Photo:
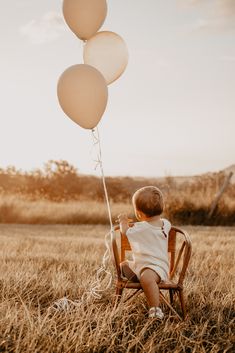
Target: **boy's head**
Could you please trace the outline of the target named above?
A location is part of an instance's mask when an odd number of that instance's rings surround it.
[[[157,187],[153,186],[147,186],[140,189],[135,192],[132,199],[133,205],[134,206],[137,218],[139,219],[139,212],[140,212],[146,216],[146,218],[153,217],[159,215],[163,212],[164,203],[163,202],[163,197],[162,193]]]

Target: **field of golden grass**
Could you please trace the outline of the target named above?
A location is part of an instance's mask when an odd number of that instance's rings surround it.
[[[56,202],[41,199],[32,201],[15,195],[3,196],[0,199],[0,223],[32,224],[101,224],[106,225],[109,221],[107,211],[107,207],[105,202],[89,201],[78,201]],[[111,203],[113,219],[114,222],[120,212],[125,212],[134,217],[131,203]]]
[[[11,167],[0,169],[0,223],[41,224],[108,224],[107,212],[105,211],[103,186],[100,178],[93,176],[79,174],[75,167],[64,161],[49,161],[42,170],[37,170],[30,172],[24,172]],[[112,213],[115,219],[119,211],[131,213],[131,199],[134,192],[143,186],[154,185],[162,190],[165,201],[164,215],[174,223],[181,224],[235,226],[235,182],[232,178],[210,218],[209,215],[211,207],[217,195],[227,178],[228,170],[224,170],[217,173],[209,173],[202,175],[190,177],[141,178],[121,177],[107,177],[106,180],[109,198],[112,204]],[[235,164],[228,169],[235,175]]]
[[[95,200],[74,200],[57,202],[45,199],[31,200],[21,195],[1,195],[0,200],[0,223],[31,224],[72,224],[76,225],[85,224],[100,224],[104,225],[109,223],[107,212],[107,208],[105,202]],[[182,224],[205,225],[235,225],[235,200],[231,195],[228,201],[226,195],[220,203],[218,208],[211,218],[208,217],[212,200],[206,197],[202,192],[198,195],[193,196],[188,192],[184,193],[182,192],[166,198],[166,206],[164,210],[164,216],[169,219],[172,223]],[[131,199],[125,202],[115,202],[111,201],[111,205],[113,222],[117,219],[118,214],[125,211],[131,218],[135,219]]]
[[[193,247],[193,253],[186,279],[186,290],[188,317],[185,322],[178,322],[165,307],[165,320],[161,323],[152,322],[147,319],[147,306],[143,294],[127,304],[122,303],[115,309],[112,302],[114,287],[110,288],[100,301],[93,300],[68,312],[55,312],[49,309],[54,301],[65,296],[78,301],[91,283],[100,264],[104,250],[103,238],[108,228],[102,225],[13,225],[1,224],[0,229],[0,352],[87,353],[116,352],[144,352],[148,353],[163,352],[235,352],[234,326],[235,318],[234,294],[235,290],[234,276],[235,270],[235,229],[231,227],[185,227],[191,236]]]

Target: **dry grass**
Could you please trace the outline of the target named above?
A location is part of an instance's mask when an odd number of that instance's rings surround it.
[[[56,202],[45,200],[41,200],[33,201],[12,195],[10,196],[2,196],[0,199],[0,223],[32,224],[102,224],[104,225],[109,223],[107,209],[105,202],[87,201],[78,201]],[[113,221],[117,220],[117,215],[123,212],[125,212],[131,215],[133,212],[131,204],[119,203],[111,203],[113,217]]]
[[[33,224],[102,224],[104,225],[109,223],[106,205],[104,201],[100,202],[88,200],[76,201],[56,202],[44,199],[34,200],[27,199],[22,196],[12,195],[4,195],[0,197],[0,223]],[[226,195],[220,204],[212,218],[208,218],[211,203],[209,198],[203,197],[202,194],[192,196],[189,192],[176,194],[166,197],[165,217],[169,219],[172,223],[198,225],[196,224],[213,225],[235,225],[235,203],[234,199],[227,200]],[[131,203],[131,199],[126,202],[111,202],[113,221],[115,221],[119,213],[124,212],[134,219],[133,209]]]
[[[53,301],[66,295],[73,299],[80,299],[85,289],[89,286],[100,263],[104,250],[103,237],[107,230],[106,226],[80,226],[58,225],[54,226],[6,225],[1,224],[0,229],[0,269],[0,352],[36,352],[51,353],[74,352],[78,353],[93,352],[146,352],[151,353],[160,352],[235,352],[234,333],[234,298],[235,286],[232,276],[234,272],[234,247],[235,239],[234,228],[187,227],[193,242],[193,254],[186,282],[187,304],[189,315],[187,321],[180,323],[165,310],[166,317],[162,324],[150,323],[146,317],[147,310],[146,301],[142,295],[127,305],[122,304],[115,310],[111,302],[113,289],[106,293],[101,301],[87,304],[70,312],[53,313],[48,309]]]
[[[12,167],[0,170],[0,223],[18,223],[41,224],[49,223],[72,224],[106,224],[108,220],[104,208],[104,192],[101,179],[93,176],[80,175],[74,167],[65,161],[49,161],[45,166],[44,170],[38,170],[30,172],[23,172]],[[218,205],[212,217],[208,219],[209,212],[216,195],[226,179],[226,171],[215,173],[209,173],[204,175],[186,178],[175,178],[171,177],[157,178],[106,177],[109,197],[113,205],[114,219],[119,211],[131,212],[131,197],[138,188],[148,185],[155,185],[162,190],[166,201],[165,214],[171,221],[178,224],[211,225],[235,225],[235,184],[231,181]],[[235,171],[235,166],[231,166],[231,170]]]

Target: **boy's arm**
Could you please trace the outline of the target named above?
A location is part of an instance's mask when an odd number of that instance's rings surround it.
[[[126,234],[126,233],[129,228],[129,223],[128,218],[126,214],[121,214],[118,216],[118,220],[120,225],[120,230],[122,234]]]

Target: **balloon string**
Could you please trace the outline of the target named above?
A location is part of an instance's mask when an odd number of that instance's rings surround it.
[[[100,168],[102,180],[105,196],[105,198],[107,206],[108,214],[110,225],[110,230],[113,231],[113,224],[112,222],[111,209],[108,194],[106,183],[103,166],[102,158],[102,154],[100,141],[100,137],[98,127],[96,127],[96,132],[94,128],[93,130],[92,128],[92,134],[94,145],[98,145],[98,147],[97,160],[95,160],[96,164],[95,170],[96,169],[98,165]],[[98,134],[96,136],[95,132],[96,133]]]
[[[77,307],[82,305],[92,297],[96,299],[102,299],[102,293],[106,291],[111,286],[112,282],[112,274],[107,268],[108,261],[110,260],[110,256],[111,252],[108,237],[111,236],[111,239],[114,233],[114,229],[112,221],[111,210],[108,194],[104,172],[102,160],[102,154],[100,141],[100,137],[98,128],[95,129],[92,129],[93,147],[98,146],[97,159],[93,160],[96,162],[95,169],[99,166],[100,168],[105,197],[110,225],[110,230],[105,236],[105,245],[106,249],[102,259],[102,262],[96,273],[96,278],[91,284],[89,291],[84,292],[80,300],[75,300],[73,301],[65,297],[58,300],[53,304],[52,309],[58,311],[66,311],[70,309],[70,307]],[[105,287],[106,288],[102,288],[103,283],[102,282],[105,278],[108,281]]]
[[[111,209],[108,194],[106,183],[103,166],[102,157],[102,152],[101,148],[100,137],[98,127],[96,129],[92,129],[93,147],[98,146],[97,159],[95,160],[96,164],[95,169],[99,166],[100,168],[105,197],[108,212],[108,216],[110,225],[110,230],[105,236],[105,244],[106,250],[103,256],[102,263],[96,274],[96,282],[92,283],[90,293],[96,298],[101,299],[101,293],[106,291],[111,285],[112,281],[112,273],[107,269],[107,265],[110,258],[110,246],[108,240],[108,236],[112,236],[114,232],[114,227],[112,221]],[[101,279],[102,275],[108,276],[108,283],[104,289],[101,289]]]

